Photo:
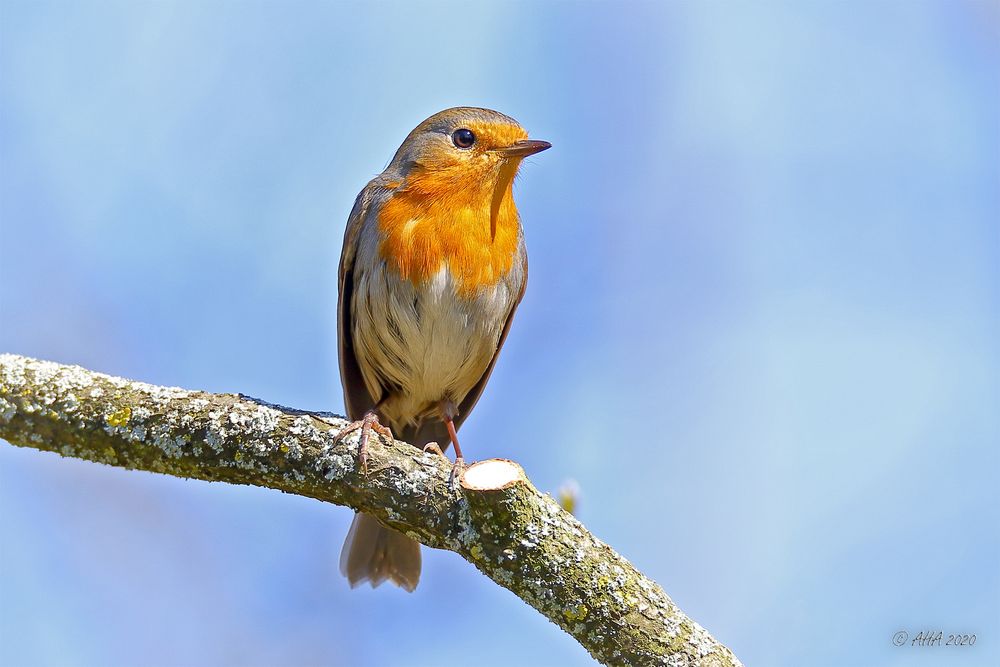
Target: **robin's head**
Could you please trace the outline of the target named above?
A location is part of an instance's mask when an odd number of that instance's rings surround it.
[[[528,133],[514,119],[493,110],[470,107],[455,107],[435,114],[420,124],[409,134],[396,153],[388,169],[408,180],[427,178],[438,184],[471,185],[470,181],[482,183],[499,180],[508,174],[512,177],[523,158],[551,147],[547,141],[528,140]]]
[[[407,137],[378,181],[388,192],[377,215],[382,237],[379,253],[396,267],[398,272],[416,284],[429,279],[446,261],[462,292],[472,294],[479,288],[493,284],[513,266],[522,239],[518,213],[513,200],[512,183],[523,158],[549,148],[549,142],[529,140],[527,132],[512,118],[492,110],[468,107],[457,107],[437,113],[420,124]]]

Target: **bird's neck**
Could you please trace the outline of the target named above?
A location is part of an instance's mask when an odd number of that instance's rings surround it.
[[[520,242],[519,218],[512,196],[513,173],[501,174],[501,178],[457,182],[444,176],[426,174],[415,179],[410,177],[393,192],[377,215],[382,236],[380,254],[399,275],[415,284],[422,284],[443,269],[448,269],[460,295],[472,296],[482,288],[493,285],[510,271]]]

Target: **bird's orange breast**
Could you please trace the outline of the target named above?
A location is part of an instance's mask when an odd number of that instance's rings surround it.
[[[471,296],[481,288],[494,285],[510,271],[518,250],[520,230],[518,214],[512,198],[512,179],[503,178],[498,185],[457,183],[450,176],[428,173],[408,179],[406,184],[399,187],[383,205],[377,217],[382,237],[379,254],[400,276],[418,285],[428,280],[442,268],[448,268],[460,294]]]

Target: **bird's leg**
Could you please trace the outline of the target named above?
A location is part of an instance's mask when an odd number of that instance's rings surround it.
[[[358,452],[358,457],[363,473],[367,474],[367,446],[370,436],[373,431],[382,436],[392,440],[393,435],[390,429],[378,421],[377,407],[366,412],[362,419],[349,423],[335,435],[335,440],[340,440],[351,433],[360,429]]]
[[[454,422],[454,418],[458,416],[458,412],[457,408],[451,400],[445,399],[439,404],[439,408],[442,420],[445,424],[452,444],[456,453],[456,458],[449,480],[449,484],[453,486],[456,480],[465,469],[463,454],[458,440],[456,428]]]

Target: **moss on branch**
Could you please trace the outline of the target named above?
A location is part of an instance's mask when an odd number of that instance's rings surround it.
[[[356,434],[338,442],[334,436],[345,423],[340,417],[285,408],[236,394],[216,394],[157,386],[96,373],[85,369],[13,355],[0,355],[0,436],[12,444],[131,469],[139,469],[181,477],[267,487],[361,510],[427,545],[455,551],[504,588],[508,588],[578,640],[598,661],[610,665],[740,665],[735,656],[681,611],[659,587],[567,513],[553,499],[537,491],[518,468],[514,479],[493,489],[465,483],[457,491],[448,485],[450,466],[443,458],[398,441],[369,446],[367,474],[356,465]]]

